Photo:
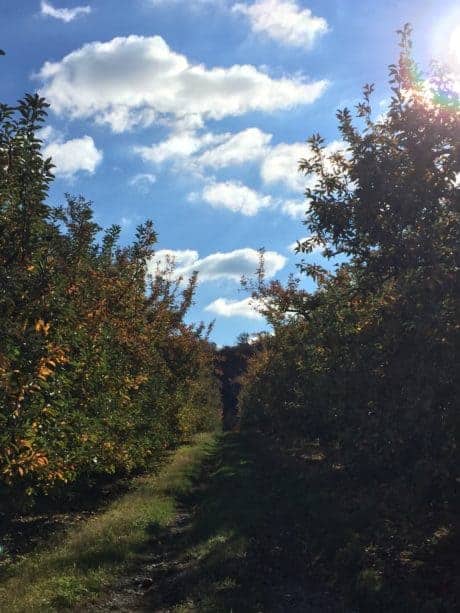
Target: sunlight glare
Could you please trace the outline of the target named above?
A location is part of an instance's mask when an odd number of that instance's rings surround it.
[[[456,72],[460,72],[460,25],[458,25],[452,32],[450,36],[449,45],[449,58],[453,65],[453,67]]]

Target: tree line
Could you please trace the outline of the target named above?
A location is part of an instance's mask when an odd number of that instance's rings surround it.
[[[255,428],[280,441],[285,448],[305,449],[305,441],[313,442],[335,474],[336,501],[347,500],[348,508],[329,531],[339,530],[346,514],[361,511],[360,528],[351,528],[329,556],[329,562],[351,585],[357,578],[348,576],[349,568],[371,566],[376,586],[387,571],[393,573],[393,586],[402,563],[393,557],[397,547],[424,548],[442,526],[447,540],[452,537],[458,486],[459,378],[460,114],[459,91],[445,67],[433,63],[428,75],[422,75],[413,59],[410,26],[400,32],[400,60],[390,67],[391,98],[387,111],[377,118],[371,103],[373,86],[366,86],[355,119],[347,108],[336,113],[344,148],[328,157],[320,134],[309,138],[311,156],[300,161],[300,170],[317,178],[315,186],[306,190],[309,208],[305,222],[312,236],[298,245],[297,252],[307,254],[320,247],[325,258],[340,257],[332,271],[304,260],[299,271],[315,279],[317,289],[311,293],[301,289],[299,276],[284,284],[264,281],[263,269],[253,295],[264,304],[263,310],[275,333],[249,361],[239,398],[239,413],[242,428]],[[385,519],[386,543],[375,530],[376,514]],[[388,601],[370,605],[370,610],[399,610]],[[452,581],[446,591],[454,592],[451,566],[440,581]],[[419,583],[420,594],[430,582],[426,578]],[[363,536],[363,523],[375,529]],[[410,541],[421,526],[426,533]],[[426,610],[451,610],[435,606]]]
[[[53,206],[46,201],[53,174],[52,159],[42,159],[40,133],[46,118],[48,104],[37,95],[27,95],[15,106],[0,104],[0,510],[6,511],[36,497],[97,475],[127,473],[150,465],[162,452],[200,431],[215,428],[220,420],[220,401],[213,346],[208,342],[209,328],[185,323],[184,318],[192,302],[196,283],[196,275],[189,280],[173,280],[170,270],[147,275],[147,266],[157,238],[151,220],[137,227],[135,240],[128,246],[119,245],[120,227],[115,225],[104,231],[94,222],[92,204],[82,197],[66,196],[65,206]]]

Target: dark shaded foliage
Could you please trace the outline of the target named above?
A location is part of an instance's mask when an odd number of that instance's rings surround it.
[[[240,377],[246,372],[248,359],[256,353],[260,345],[260,341],[250,342],[249,335],[241,335],[236,345],[232,346],[225,346],[218,351],[219,375],[221,387],[223,418],[223,426],[225,430],[231,430],[238,422],[238,412],[237,408],[238,398],[241,386]]]
[[[354,504],[365,509],[363,520],[368,522],[377,510],[394,526],[393,543],[400,548],[391,559],[421,547],[421,540],[456,542],[455,512],[458,507],[459,362],[460,232],[460,103],[447,71],[434,64],[428,77],[422,77],[411,56],[410,26],[400,31],[401,54],[397,65],[390,66],[391,100],[387,114],[375,120],[371,105],[372,86],[366,86],[354,120],[348,108],[337,113],[344,150],[327,157],[323,140],[318,134],[309,139],[312,155],[299,163],[301,170],[316,177],[316,185],[305,193],[311,204],[305,223],[313,235],[298,248],[308,254],[319,242],[325,256],[344,255],[347,259],[332,272],[304,262],[299,269],[315,279],[318,289],[313,294],[300,290],[294,278],[284,288],[279,282],[265,283],[262,277],[255,296],[266,304],[265,313],[276,333],[250,363],[239,399],[243,426],[261,429],[290,445],[317,444],[324,455],[344,473],[354,492]],[[451,581],[433,610],[446,611],[456,584]],[[382,576],[385,553],[382,549],[374,561],[375,580]],[[404,521],[394,521],[398,509]],[[433,594],[441,587],[432,585]]]

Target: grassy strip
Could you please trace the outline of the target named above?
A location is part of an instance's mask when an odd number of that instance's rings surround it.
[[[158,565],[150,571],[154,588],[144,594],[142,604],[145,611],[240,613],[277,612],[281,611],[343,613],[350,610],[368,613],[446,613],[458,610],[456,567],[458,545],[446,522],[446,528],[429,526],[430,519],[404,513],[404,507],[386,491],[386,497],[372,480],[357,482],[313,444],[305,444],[290,453],[280,442],[253,432],[224,434],[204,463],[198,486],[181,499],[184,507],[193,510],[186,530],[162,534],[160,549],[165,564]]]
[[[191,489],[194,477],[199,473],[202,462],[212,447],[213,435],[205,434],[198,436],[191,445],[180,448],[174,453],[170,462],[156,475],[137,477],[133,483],[133,489],[111,505],[104,513],[73,529],[47,549],[33,554],[13,565],[8,571],[8,576],[0,585],[0,611],[11,613],[61,610],[88,602],[112,585],[115,576],[127,571],[150,541],[155,530],[169,524],[175,516],[177,500]]]
[[[193,509],[187,530],[164,534],[160,543],[166,565],[158,565],[150,571],[154,588],[143,595],[142,611],[173,611],[177,613],[208,612],[217,613],[242,612],[247,613],[293,611],[303,612],[314,611],[341,613],[347,610],[324,583],[319,581],[312,566],[307,533],[309,520],[305,497],[309,494],[299,478],[299,471],[287,470],[278,453],[267,445],[265,440],[255,434],[230,432],[224,435],[204,463],[198,486],[182,499],[185,508]]]

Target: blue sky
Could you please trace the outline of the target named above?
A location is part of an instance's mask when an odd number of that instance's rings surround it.
[[[308,205],[303,195],[308,180],[296,172],[297,159],[309,155],[305,140],[314,132],[321,132],[331,149],[338,146],[335,109],[357,103],[363,83],[376,83],[375,112],[383,112],[388,98],[387,66],[397,58],[396,30],[409,20],[414,26],[415,56],[423,66],[431,57],[451,55],[460,65],[460,9],[454,0],[441,3],[423,0],[97,0],[78,1],[0,0],[0,46],[8,53],[1,61],[0,101],[12,103],[26,92],[39,90],[52,105],[44,136],[47,153],[53,156],[57,169],[49,201],[59,205],[65,192],[81,194],[94,203],[96,220],[103,226],[121,224],[123,243],[131,240],[137,224],[151,217],[159,235],[157,260],[163,261],[168,254],[175,256],[179,272],[185,275],[197,267],[201,275],[191,320],[216,321],[212,339],[219,344],[232,343],[240,332],[253,332],[264,328],[239,288],[239,277],[256,269],[258,248],[265,247],[267,276],[285,279],[301,258],[293,252],[291,244],[309,233],[301,223]],[[321,260],[321,255],[313,253],[307,258]]]

